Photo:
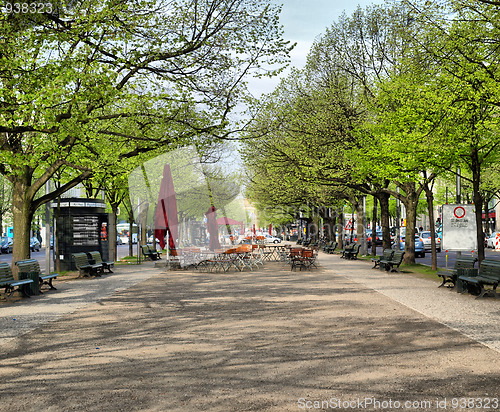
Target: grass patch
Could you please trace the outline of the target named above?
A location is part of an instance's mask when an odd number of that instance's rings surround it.
[[[124,256],[126,257],[122,257],[119,262],[129,263],[130,262],[136,262],[137,260],[137,256]]]
[[[412,274],[417,275],[420,277],[435,280],[439,280],[439,277],[437,275],[437,271],[432,270],[430,266],[414,263],[416,264],[402,264],[399,269],[403,272]]]
[[[75,274],[75,271],[62,271],[54,272],[56,271],[51,271],[51,275],[53,273],[58,273],[60,277],[71,276]]]
[[[401,264],[400,269],[401,273],[414,275],[418,277],[436,281],[441,282],[441,279],[437,275],[437,271],[432,270],[430,266],[417,263],[413,264]],[[373,257],[372,255],[368,255],[364,256],[358,255],[358,259],[363,260],[370,261]]]

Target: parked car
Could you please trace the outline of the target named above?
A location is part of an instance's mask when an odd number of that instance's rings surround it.
[[[271,235],[267,234],[264,235],[265,239],[265,243],[281,243],[281,238],[275,237]]]
[[[372,231],[371,229],[367,229],[366,232],[366,237],[367,247],[371,247],[372,243]],[[382,231],[376,231],[376,245],[382,245]],[[357,235],[355,235],[353,239],[353,243],[357,243]]]
[[[39,251],[40,251],[41,247],[39,240],[35,237],[31,237],[33,238],[30,238],[30,249],[32,252]]]
[[[424,244],[424,247],[427,252],[427,250],[431,251],[431,243],[432,245],[431,238],[431,232],[429,231],[424,231],[420,232],[420,237],[421,237]],[[441,252],[441,240],[437,233],[435,233],[435,237],[436,249],[437,252]]]
[[[487,238],[486,243],[487,248],[495,248],[495,243],[496,237],[498,232],[494,232]]]
[[[13,245],[13,238],[9,237],[3,237],[1,238],[0,249],[2,253],[12,253]]]
[[[424,244],[421,237],[419,235],[415,235],[415,257],[420,257],[424,258],[425,256],[425,251]],[[405,236],[400,236],[400,250],[404,250],[405,248]]]
[[[125,235],[126,236],[121,236],[122,245],[123,244],[129,244],[129,237]],[[132,244],[136,244],[137,242],[137,235],[135,232],[132,236]]]

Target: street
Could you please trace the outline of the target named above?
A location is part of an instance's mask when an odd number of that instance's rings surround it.
[[[440,251],[442,252],[437,253],[437,266],[443,268],[453,268],[455,261],[457,252],[450,252],[446,253],[445,251]],[[416,263],[424,264],[431,266],[431,255],[430,251],[426,253],[425,258],[416,258]],[[485,257],[494,259],[496,258],[500,258],[500,252],[497,252],[493,249],[485,249]],[[471,256],[471,252],[462,252],[462,256]],[[448,253],[448,260],[446,264],[446,256]]]

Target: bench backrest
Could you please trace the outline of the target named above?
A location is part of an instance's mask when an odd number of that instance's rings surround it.
[[[491,259],[486,259],[481,262],[478,273],[479,276],[485,276],[489,278],[500,279],[500,261]]]
[[[456,270],[464,268],[474,268],[475,262],[479,259],[472,257],[461,257],[455,261],[454,270]]]
[[[145,255],[149,255],[151,252],[148,246],[149,245],[141,245],[141,249],[143,254]]]
[[[13,277],[10,265],[9,264],[5,262],[1,262],[0,265],[0,284],[4,282],[6,282],[13,281]]]
[[[77,268],[90,265],[87,254],[83,252],[79,253],[76,253],[72,254],[72,255],[75,265]]]
[[[391,259],[391,262],[398,264],[400,264],[402,261],[405,253],[404,251],[396,250],[395,250],[393,255]]]
[[[41,275],[41,270],[38,261],[35,259],[29,259],[25,260],[19,261],[14,262],[19,269],[19,273],[36,273],[40,275]]]
[[[91,256],[90,257],[94,262],[96,264],[103,263],[100,252],[98,251],[92,251],[87,254]]]
[[[386,261],[391,260],[392,256],[393,258],[394,250],[392,249],[384,249],[383,251],[383,255],[382,259]]]

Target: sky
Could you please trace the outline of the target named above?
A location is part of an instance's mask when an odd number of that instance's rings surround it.
[[[284,33],[285,39],[297,44],[291,55],[292,61],[290,66],[300,68],[304,67],[307,55],[315,39],[323,34],[327,28],[331,26],[333,22],[337,21],[340,15],[345,11],[347,15],[351,15],[353,11],[357,9],[358,5],[364,8],[369,5],[376,4],[383,4],[385,0],[273,0],[275,4],[283,4],[282,11],[280,17],[280,21],[284,28]],[[278,78],[272,79],[260,79],[251,83],[251,92],[257,97],[264,93],[269,93],[280,83]]]

